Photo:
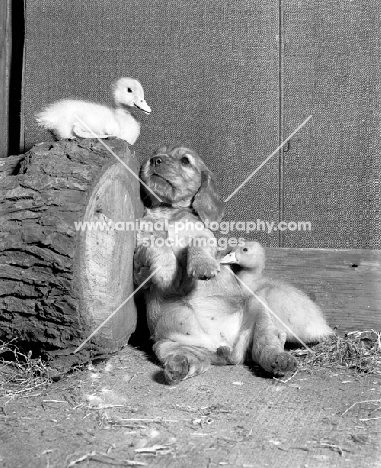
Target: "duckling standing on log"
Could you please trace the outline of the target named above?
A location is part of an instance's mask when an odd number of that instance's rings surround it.
[[[286,333],[288,342],[297,342],[295,335],[305,342],[318,342],[334,333],[327,323],[320,308],[304,293],[293,286],[281,281],[270,279],[263,275],[265,264],[265,249],[256,241],[247,241],[242,245],[238,246],[221,260],[221,263],[237,265],[236,273],[239,278],[248,288],[266,301],[269,307],[280,320],[273,318],[274,325]],[[295,336],[282,325],[282,321],[294,332]],[[243,286],[243,293],[250,296],[251,292]]]
[[[131,145],[135,143],[140,133],[140,124],[126,108],[138,108],[149,115],[151,110],[144,98],[144,91],[142,86],[137,80],[125,77],[119,79],[114,83],[113,88],[115,107],[111,108],[100,104],[79,100],[61,100],[51,104],[36,116],[38,124],[48,130],[52,131],[58,139],[69,139],[78,137],[85,138],[101,138],[116,137],[126,141]]]

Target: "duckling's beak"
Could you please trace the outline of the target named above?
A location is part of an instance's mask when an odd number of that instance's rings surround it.
[[[136,102],[134,102],[134,106],[146,113],[149,114],[151,113],[151,109],[148,105],[144,99],[141,99]]]
[[[220,261],[221,264],[237,264],[238,262],[235,252],[234,251],[224,256]]]

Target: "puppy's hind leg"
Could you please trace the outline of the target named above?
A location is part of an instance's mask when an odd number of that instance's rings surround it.
[[[205,372],[210,368],[213,359],[212,352],[206,349],[192,346],[184,345],[168,340],[159,340],[153,347],[155,354],[163,365],[166,382],[170,385],[178,384],[181,381]]]
[[[284,351],[284,346],[287,334],[277,329],[270,314],[263,305],[259,303],[255,297],[248,299],[248,303],[249,313],[253,315],[252,344],[252,360],[257,363],[265,370],[277,376],[284,375],[285,372],[295,370],[297,366],[297,360],[289,353]]]

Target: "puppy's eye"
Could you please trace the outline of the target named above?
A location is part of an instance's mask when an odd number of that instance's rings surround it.
[[[127,91],[128,93],[132,93],[132,89],[129,87],[128,86]]]
[[[188,157],[187,156],[183,156],[181,159],[181,161],[182,165],[186,166],[190,164],[190,161]]]
[[[247,252],[248,250],[249,249],[245,247],[241,250],[243,250],[243,252]]]

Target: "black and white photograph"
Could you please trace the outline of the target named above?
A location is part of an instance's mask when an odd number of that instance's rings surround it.
[[[381,2],[371,0],[0,0],[0,468],[98,468],[121,467],[198,468],[381,468]]]

